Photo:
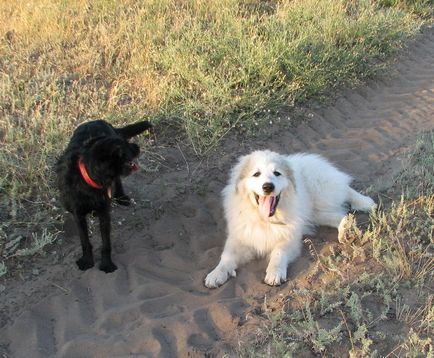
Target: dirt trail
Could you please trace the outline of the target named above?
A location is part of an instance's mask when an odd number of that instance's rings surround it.
[[[235,158],[251,149],[268,148],[284,153],[306,151],[322,153],[356,178],[355,187],[363,190],[381,176],[390,172],[397,158],[407,146],[413,144],[418,131],[434,129],[434,30],[428,28],[400,59],[390,76],[370,83],[362,88],[344,93],[333,106],[312,111],[310,120],[293,129],[273,135],[271,139],[241,143],[228,141],[216,159],[201,163],[188,160],[188,155],[176,146],[160,149],[165,160],[157,173],[140,173],[126,180],[126,187],[138,203],[132,209],[116,208],[113,212],[114,260],[119,267],[115,273],[106,275],[95,268],[82,273],[75,268],[74,260],[79,254],[78,239],[68,226],[62,262],[52,265],[30,280],[14,283],[1,295],[4,323],[0,336],[0,353],[13,357],[101,357],[154,356],[162,357],[211,356],[226,351],[225,337],[234,336],[238,326],[245,321],[245,310],[253,303],[260,302],[264,296],[278,294],[281,288],[270,288],[263,284],[265,261],[257,261],[241,268],[237,277],[218,289],[208,290],[202,284],[204,276],[217,263],[225,237],[224,223],[221,210],[220,193]],[[290,279],[294,280],[312,263],[305,249],[301,258],[288,268]],[[317,237],[323,240],[325,235],[334,241],[334,231],[320,228]],[[96,246],[100,245],[97,231],[92,239]]]

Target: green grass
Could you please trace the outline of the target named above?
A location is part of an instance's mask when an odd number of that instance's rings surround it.
[[[7,174],[1,183],[1,190],[20,198],[32,193],[49,190],[46,177],[52,155],[62,149],[73,128],[79,123],[90,118],[105,118],[115,122],[130,122],[146,114],[158,123],[168,122],[181,129],[199,153],[216,142],[233,126],[250,127],[266,110],[287,106],[313,98],[327,97],[330,91],[343,84],[353,84],[381,69],[385,59],[419,28],[422,21],[397,7],[382,8],[367,1],[306,0],[300,1],[167,1],[62,1],[35,0],[24,2],[3,2],[0,6],[0,32],[4,37],[0,49],[1,58],[0,77],[2,87],[0,101],[3,146],[0,153],[0,169]]]
[[[402,171],[391,185],[380,194],[395,199],[383,204],[383,209],[371,215],[369,227],[361,230],[354,225],[351,231],[352,239],[346,244],[333,245],[331,251],[319,254],[312,248],[316,263],[308,274],[312,282],[284,293],[283,302],[264,306],[262,314],[263,324],[255,335],[250,335],[245,349],[239,353],[244,356],[294,357],[309,351],[321,356],[372,357],[434,357],[434,351],[434,259],[434,134],[429,134],[418,141],[416,148]]]
[[[160,128],[169,124],[177,130],[180,136],[200,155],[217,144],[230,130],[251,131],[276,109],[291,108],[308,100],[330,98],[335,90],[343,85],[353,85],[385,68],[386,60],[410,37],[415,34],[425,20],[430,18],[431,3],[424,1],[312,0],[224,0],[220,1],[182,0],[117,1],[113,0],[79,1],[30,0],[26,1],[1,1],[0,6],[0,172],[0,218],[9,221],[0,227],[0,249],[10,238],[11,227],[35,221],[34,214],[52,206],[51,200],[55,195],[51,180],[53,162],[78,124],[88,119],[103,118],[115,124],[128,123],[147,116]]]

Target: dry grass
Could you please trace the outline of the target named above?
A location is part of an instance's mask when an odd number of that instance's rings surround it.
[[[216,2],[196,0],[121,1],[71,1],[33,0],[24,2],[1,2],[0,7],[0,33],[3,37],[0,43],[0,116],[1,129],[0,170],[6,174],[0,183],[0,190],[17,200],[34,195],[50,192],[47,174],[54,155],[64,147],[66,139],[77,124],[89,118],[105,118],[114,122],[129,122],[147,115],[157,122],[171,123],[187,135],[187,139],[198,153],[215,143],[233,126],[249,128],[271,109],[300,102],[315,97],[327,97],[332,89],[345,84],[352,84],[382,69],[385,59],[419,28],[421,21],[405,12],[392,7],[387,11],[368,1],[279,1],[227,0]]]

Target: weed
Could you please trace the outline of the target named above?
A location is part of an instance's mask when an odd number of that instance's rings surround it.
[[[49,232],[48,229],[44,228],[41,233],[32,233],[31,246],[27,248],[17,250],[12,256],[27,256],[32,255],[41,251],[45,246],[53,243],[56,239],[59,233],[59,232],[55,233]]]
[[[0,262],[0,277],[4,276],[7,272],[7,268],[4,262]]]

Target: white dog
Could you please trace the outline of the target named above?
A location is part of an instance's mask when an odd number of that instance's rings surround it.
[[[228,235],[220,261],[216,268],[206,276],[205,285],[210,288],[215,288],[225,283],[230,276],[235,277],[237,267],[257,256],[269,255],[269,263],[266,270],[265,283],[272,285],[279,285],[287,279],[287,266],[301,253],[302,235],[310,232],[314,225],[325,225],[338,228],[338,239],[344,237],[347,209],[344,204],[349,203],[354,210],[368,211],[377,207],[372,199],[357,192],[350,187],[351,177],[340,171],[325,159],[318,155],[310,154],[298,154],[287,156],[268,151],[257,151],[242,157],[232,170],[228,184],[223,191],[223,203],[227,226]]]

